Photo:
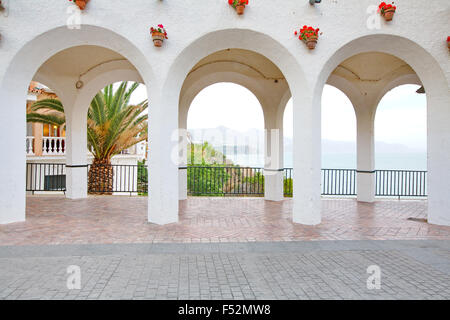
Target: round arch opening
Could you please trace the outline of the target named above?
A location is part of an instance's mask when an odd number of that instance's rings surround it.
[[[194,144],[202,144],[207,143],[224,156],[213,161],[226,159],[236,165],[252,167],[264,167],[264,116],[262,108],[256,96],[249,90],[243,86],[227,82],[221,82],[206,87],[194,98],[189,109],[187,125],[190,142]],[[201,159],[208,163],[213,159]]]

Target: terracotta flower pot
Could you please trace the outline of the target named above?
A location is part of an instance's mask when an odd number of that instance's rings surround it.
[[[89,0],[75,0],[75,4],[81,9],[79,10],[84,10]]]
[[[236,6],[236,11],[238,15],[240,15],[244,14],[245,9],[245,5],[240,5]]]
[[[308,49],[312,50],[315,49],[315,48],[317,44],[318,38],[314,36],[309,37],[311,38],[307,38],[307,40],[305,40],[306,46],[307,44]]]
[[[154,45],[156,47],[161,47],[165,38],[165,35],[163,33],[157,32],[152,32],[152,36]]]
[[[395,10],[393,9],[387,9],[389,10],[385,10],[383,15],[386,21],[390,21],[392,20],[395,13]]]
[[[450,51],[450,41],[447,41],[448,48]]]

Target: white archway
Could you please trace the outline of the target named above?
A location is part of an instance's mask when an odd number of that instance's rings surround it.
[[[101,27],[84,25],[82,29],[74,32],[65,26],[50,30],[32,39],[17,52],[8,67],[1,82],[0,94],[3,98],[0,102],[0,125],[3,136],[10,136],[12,139],[1,139],[0,146],[3,150],[8,150],[9,156],[1,163],[4,169],[0,173],[0,177],[4,182],[0,188],[0,205],[3,209],[0,218],[0,223],[25,221],[25,164],[26,160],[24,144],[26,132],[24,105],[28,86],[39,68],[50,58],[65,49],[85,45],[93,45],[109,49],[119,53],[129,60],[135,66],[148,88],[154,83],[152,70],[143,54],[131,43],[127,39],[112,31]],[[44,81],[53,87],[61,98],[66,107],[68,101],[74,102],[82,90],[75,89],[75,81],[64,84],[53,81],[49,78]],[[75,112],[78,121],[74,119],[68,121],[68,129],[76,123],[78,133],[77,140],[68,141],[68,151],[71,146],[87,146],[80,130],[86,119],[79,114],[86,114]],[[70,158],[70,154],[68,154],[68,163],[82,161],[84,156]],[[82,170],[78,169],[80,179],[83,175]],[[78,167],[86,163],[79,163],[73,167]]]
[[[342,47],[330,57],[324,66],[320,74],[314,90],[316,104],[320,105],[319,98],[324,86],[332,71],[343,61],[360,53],[369,52],[379,52],[391,55],[407,63],[416,73],[426,90],[428,108],[428,189],[429,193],[428,202],[428,221],[435,224],[450,225],[450,216],[447,210],[450,206],[448,195],[450,191],[450,169],[448,165],[450,158],[450,128],[448,124],[450,120],[450,101],[449,84],[444,71],[434,57],[418,44],[411,40],[403,37],[385,34],[376,34],[362,37],[351,41]],[[361,127],[370,128],[368,132],[373,136],[373,127],[374,111],[372,107],[370,112],[365,116],[358,114],[358,119],[367,118],[366,123]],[[410,83],[411,79],[398,79],[394,78],[385,86],[386,90],[406,80]],[[358,184],[374,185],[374,179],[372,178],[365,182],[358,179]],[[379,100],[386,94],[382,91],[377,94],[374,105],[378,104]],[[366,195],[364,199],[373,199],[373,191]],[[369,167],[369,171],[363,170],[361,174],[372,174]],[[373,144],[373,141],[369,143],[367,138],[365,145]]]
[[[249,153],[246,160],[242,156],[235,158],[233,154],[228,154],[225,148],[224,156],[235,164],[242,166],[259,167],[264,167],[264,112],[258,97],[249,89],[241,85],[229,82],[220,82],[207,87],[197,94],[191,104],[188,114],[188,121],[187,128],[190,134],[195,134],[196,141],[203,141],[215,144],[219,143],[223,146],[232,145],[236,138],[238,145],[242,145],[247,144],[247,147],[256,147],[260,152],[251,158]],[[222,147],[216,150],[222,152]]]
[[[195,40],[179,54],[169,69],[168,76],[163,85],[161,99],[158,108],[152,108],[150,116],[149,132],[150,150],[155,152],[154,156],[150,156],[149,167],[149,181],[155,183],[157,191],[150,195],[149,220],[162,224],[178,221],[178,203],[176,198],[178,186],[178,166],[163,150],[176,148],[173,141],[179,141],[178,137],[174,140],[172,133],[178,128],[178,107],[181,89],[186,78],[191,70],[201,59],[219,51],[231,48],[241,49],[255,52],[264,56],[278,67],[284,75],[294,99],[294,103],[299,122],[299,129],[312,139],[299,139],[298,144],[299,149],[307,150],[301,157],[297,157],[298,164],[294,173],[298,176],[294,202],[294,221],[309,224],[315,224],[319,222],[309,219],[311,211],[320,212],[320,168],[312,170],[314,161],[320,157],[320,149],[315,141],[320,140],[320,134],[310,117],[317,117],[319,113],[311,110],[312,93],[308,82],[295,57],[282,44],[265,34],[247,29],[226,29],[209,33]],[[152,118],[167,124],[164,128],[152,122]],[[164,171],[164,176],[158,174],[157,170]],[[160,199],[166,200],[164,206]],[[278,119],[282,120],[282,112]]]
[[[421,87],[418,85],[409,85],[403,84],[392,89],[384,95],[377,107],[375,117],[375,141],[377,142],[376,149],[376,168],[383,170],[427,170],[427,112],[426,107],[427,103],[425,94],[419,94],[415,91]]]
[[[353,104],[345,93],[341,90],[333,85],[327,84],[322,95],[322,111],[321,109],[322,123],[322,167],[333,169],[351,169],[355,167],[352,160],[347,157],[333,161],[326,158],[327,151],[331,152],[339,147],[343,147],[347,150],[354,154],[356,150],[356,116]],[[292,99],[290,99],[286,105],[283,118],[283,125],[285,136],[285,143],[289,144],[289,139],[292,139],[293,132],[292,109]],[[292,167],[292,154],[288,146],[288,150],[285,150],[285,167]],[[329,140],[342,142],[342,145],[338,145]],[[350,150],[353,143],[355,143],[355,150]]]

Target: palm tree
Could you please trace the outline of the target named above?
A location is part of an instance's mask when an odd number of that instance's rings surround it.
[[[93,154],[94,158],[88,174],[88,192],[93,193],[111,194],[113,190],[113,168],[111,164],[111,158],[141,141],[147,140],[148,134],[148,128],[147,123],[148,115],[144,113],[148,107],[147,99],[136,105],[129,105],[130,97],[140,84],[134,82],[128,90],[128,81],[121,83],[115,91],[111,84],[97,94],[92,101],[88,112],[87,129],[88,150]],[[53,124],[59,126],[65,124],[64,109],[61,101],[54,99],[44,99],[33,104],[30,111],[27,115],[27,121]],[[39,113],[40,109],[46,112]]]

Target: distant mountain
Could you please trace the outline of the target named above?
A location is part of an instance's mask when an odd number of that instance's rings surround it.
[[[264,145],[264,130],[258,129],[250,129],[244,132],[238,131],[222,126],[216,128],[198,129],[189,130],[193,142],[199,143],[206,141],[215,146],[220,146],[224,145],[241,147],[250,146],[244,150],[248,150],[252,153],[263,151]],[[356,154],[356,142],[346,141],[322,140],[322,153],[327,154]],[[376,152],[390,154],[410,153],[421,152],[400,144],[392,144],[380,141],[376,141]],[[284,141],[284,147],[285,153],[293,153],[293,139],[285,136]]]
[[[339,141],[323,139],[322,142],[322,153],[331,154],[356,154],[356,142],[348,141]],[[375,144],[376,152],[379,153],[393,154],[416,153],[420,153],[423,151],[412,149],[405,145],[399,144],[392,144],[380,141],[376,141]],[[285,152],[292,152],[293,140],[292,138],[285,137],[284,142],[285,140]]]

